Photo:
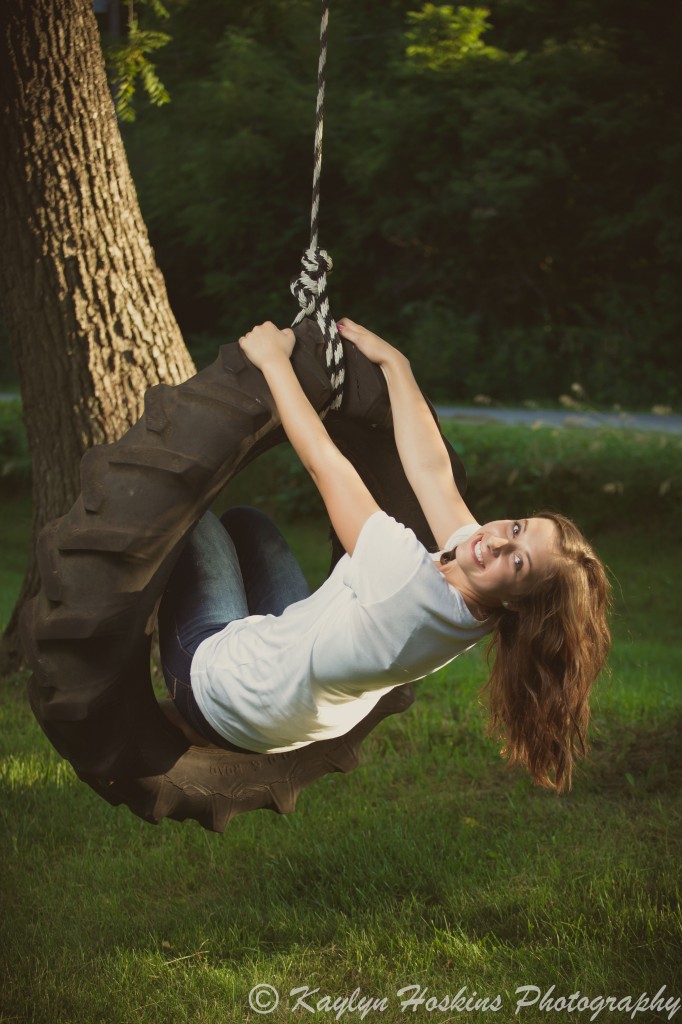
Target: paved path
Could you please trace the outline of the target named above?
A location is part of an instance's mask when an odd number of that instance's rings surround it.
[[[540,410],[479,406],[439,405],[435,407],[439,417],[460,419],[472,422],[501,422],[509,424],[525,424],[531,426],[594,427],[604,426],[676,434],[682,435],[682,416],[674,414],[658,415],[652,413],[580,412],[569,412],[562,410]],[[0,402],[19,397],[15,394],[0,393]]]
[[[599,427],[622,428],[678,434],[682,435],[682,416],[674,414],[658,415],[651,413],[603,412],[582,412],[559,410],[514,409],[479,406],[474,407],[438,404],[435,409],[442,418],[455,418],[477,423],[494,422],[501,422],[509,424],[525,424],[530,426]]]

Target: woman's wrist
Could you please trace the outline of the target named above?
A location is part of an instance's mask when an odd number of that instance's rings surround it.
[[[274,350],[269,354],[267,360],[262,364],[261,371],[268,381],[274,376],[278,376],[289,372],[294,373],[293,368],[289,357],[282,350]]]
[[[385,376],[389,384],[402,377],[411,377],[412,375],[410,363],[407,357],[398,349],[392,348],[381,361],[379,365]]]

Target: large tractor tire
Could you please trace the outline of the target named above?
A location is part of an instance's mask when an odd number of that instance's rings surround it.
[[[160,711],[150,680],[150,650],[158,604],[187,534],[232,476],[256,456],[285,438],[264,376],[246,360],[237,344],[225,345],[212,365],[177,387],[158,385],[146,393],[144,416],[115,443],[90,449],[81,460],[82,493],[70,512],[43,529],[37,547],[42,589],[24,611],[22,632],[32,672],[29,688],[30,703],[39,723],[59,753],[71,762],[80,778],[113,805],[124,803],[147,822],[191,818],[219,833],[237,813],[260,808],[290,813],[302,788],[326,773],[351,770],[357,763],[360,743],[382,719],[411,705],[413,688],[402,685],[383,697],[373,711],[347,735],[278,754],[242,754],[211,747],[193,747]],[[381,372],[348,345],[346,390],[342,410],[326,416],[330,433],[358,467],[382,507],[414,530],[427,547],[434,541],[402,470],[393,440],[390,407]],[[312,320],[296,327],[297,342],[291,362],[307,395],[318,412],[326,408],[332,392],[324,368],[322,337]],[[465,484],[462,465],[452,451],[453,470],[462,489]],[[336,541],[332,564],[342,553]]]

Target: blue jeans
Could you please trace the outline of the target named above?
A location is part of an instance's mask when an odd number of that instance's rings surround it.
[[[255,508],[238,507],[228,510],[220,519],[208,511],[192,531],[171,575],[159,609],[159,639],[162,669],[168,690],[183,718],[202,736],[218,746],[233,750],[240,750],[216,732],[203,716],[192,691],[190,673],[192,657],[203,640],[224,628],[229,622],[253,614],[280,614],[290,604],[303,599],[310,593],[306,580],[286,541],[269,517]],[[225,680],[225,686],[229,691],[229,680]]]

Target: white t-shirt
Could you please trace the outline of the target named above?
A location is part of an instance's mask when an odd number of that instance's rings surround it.
[[[364,523],[352,556],[343,555],[326,581],[309,597],[288,607],[281,615],[253,615],[234,621],[199,645],[191,664],[192,689],[201,712],[217,732],[236,745],[257,752],[279,752],[345,734],[368,714],[383,695],[395,686],[420,679],[447,664],[491,630],[491,623],[478,621],[468,609],[461,594],[445,580],[434,564],[438,556],[429,554],[412,531],[379,510]],[[447,541],[446,550],[464,542],[479,527],[474,523],[460,529]]]

